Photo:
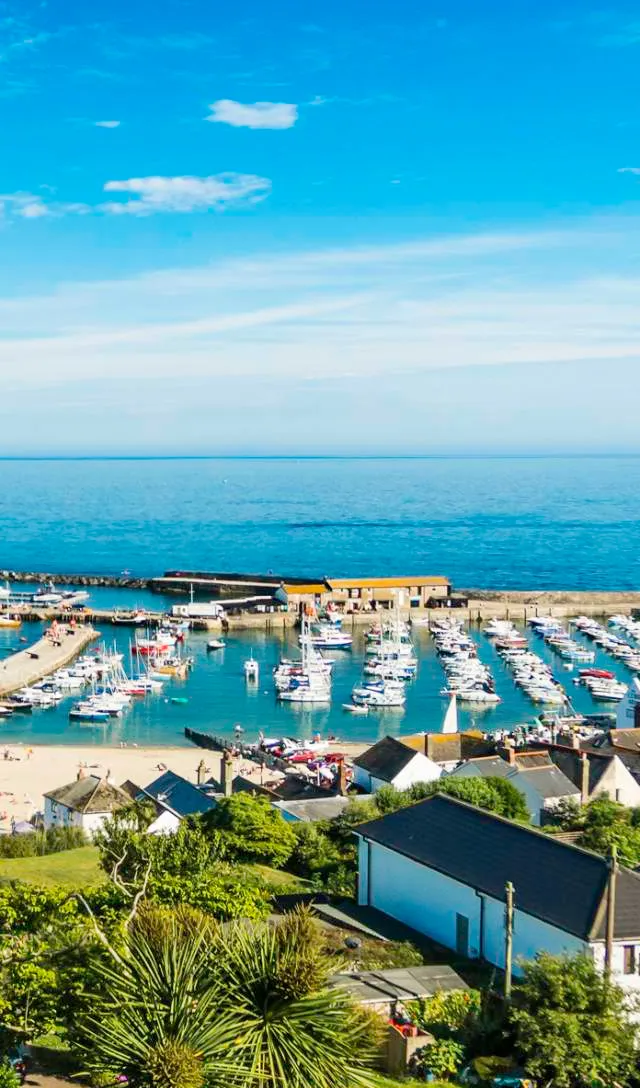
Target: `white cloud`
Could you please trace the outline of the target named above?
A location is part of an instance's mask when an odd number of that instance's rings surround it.
[[[287,129],[294,126],[298,117],[297,105],[289,103],[261,102],[250,104],[244,104],[233,100],[221,99],[211,104],[212,114],[205,119],[209,121],[228,124],[234,127],[246,127],[254,129]]]
[[[632,167],[626,167],[620,168],[618,170],[619,173],[630,173],[636,175],[640,174],[640,167],[636,168]]]
[[[176,212],[180,213],[211,210],[220,210],[229,205],[241,203],[255,203],[265,198],[270,192],[271,186],[270,180],[253,175],[227,173],[205,177],[180,176],[176,177],[149,177],[107,182],[104,187],[105,192],[114,192],[132,194],[132,198],[121,202],[110,202],[99,205],[100,210],[109,214],[147,215],[162,212]]]
[[[155,176],[108,181],[104,186],[104,192],[129,194],[129,199],[109,201],[92,205],[79,202],[64,202],[44,199],[40,195],[24,192],[0,195],[0,215],[9,218],[35,219],[47,216],[84,215],[94,212],[110,215],[126,215],[145,216],[158,213],[182,213],[214,210],[219,211],[231,205],[256,203],[266,198],[272,189],[270,180],[250,174],[223,173],[207,177],[180,176],[174,177]]]
[[[0,210],[3,216],[11,216],[30,219],[41,218],[52,214],[49,207],[40,196],[26,192],[17,192],[12,194],[0,194]]]
[[[121,123],[119,120],[103,120],[101,121],[97,121],[94,123],[96,128],[97,127],[108,129],[114,129],[119,127]]]

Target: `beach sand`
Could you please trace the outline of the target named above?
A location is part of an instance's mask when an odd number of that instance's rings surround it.
[[[148,786],[164,769],[170,769],[192,782],[196,781],[198,764],[204,760],[208,776],[220,781],[221,753],[193,747],[148,747],[48,746],[8,744],[0,747],[0,831],[9,832],[12,818],[16,821],[29,820],[44,807],[43,794],[75,780],[81,765],[86,767],[87,773],[104,776],[109,773],[117,784],[129,780],[140,786]],[[260,770],[248,760],[239,758],[236,762],[235,772],[260,780]],[[339,749],[353,756],[368,748],[367,744],[340,744]],[[265,771],[265,784],[269,781],[270,772]],[[4,759],[5,751],[9,753],[10,759]]]

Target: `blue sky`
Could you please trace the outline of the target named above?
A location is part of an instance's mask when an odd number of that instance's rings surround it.
[[[580,3],[384,1],[226,5],[191,3],[0,3],[0,369],[0,453],[395,452],[638,449],[637,399],[640,346],[640,8],[629,3],[601,9]]]

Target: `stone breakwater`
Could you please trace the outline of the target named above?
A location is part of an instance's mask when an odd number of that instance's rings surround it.
[[[75,587],[108,587],[132,589],[151,589],[154,579],[133,577],[128,575],[110,575],[74,574],[25,571],[14,571],[5,569],[0,571],[0,580],[18,583],[43,584],[51,582],[56,585]]]

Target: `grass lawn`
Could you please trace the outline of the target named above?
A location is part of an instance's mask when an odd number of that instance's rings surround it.
[[[293,874],[258,863],[243,865],[242,868],[260,877],[264,880],[276,890],[281,887],[285,887],[293,891],[308,891],[310,887],[309,882]]]
[[[99,883],[105,878],[98,864],[98,849],[92,845],[42,856],[5,859],[0,859],[0,882],[6,882],[10,880],[20,880],[32,883],[46,885],[60,884],[75,888]]]

